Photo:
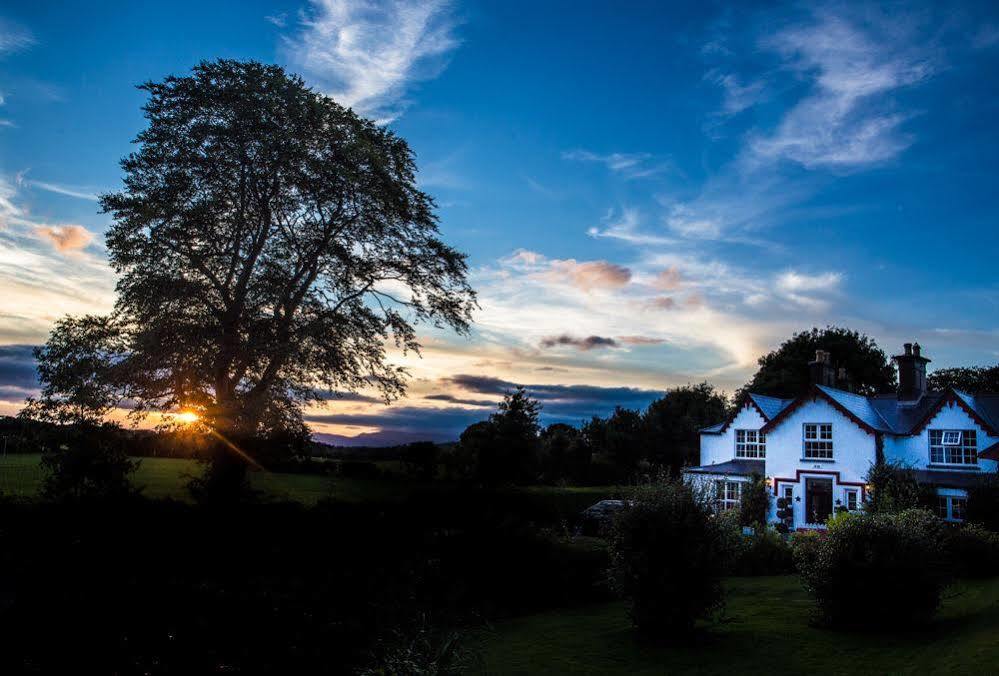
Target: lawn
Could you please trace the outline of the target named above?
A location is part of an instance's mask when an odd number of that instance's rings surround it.
[[[761,578],[733,578],[728,581],[729,596],[723,619],[681,645],[666,647],[640,641],[632,631],[622,604],[616,603],[539,614],[499,623],[481,639],[481,657],[485,674],[548,673],[603,674],[720,673],[992,673],[999,662],[999,579],[962,583],[951,589],[936,622],[923,630],[887,633],[844,633],[815,628],[808,623],[813,605],[795,576]]]
[[[399,462],[385,461],[376,463],[385,474],[382,478],[361,478],[327,477],[318,475],[266,472],[251,472],[250,481],[255,488],[274,498],[292,500],[311,505],[328,496],[342,502],[372,502],[401,501],[418,492],[428,490],[447,491],[446,483],[428,484],[412,480],[399,473]],[[132,479],[134,485],[141,487],[146,497],[189,500],[186,485],[190,476],[198,476],[202,467],[194,460],[185,459],[141,457],[140,465]],[[590,505],[619,491],[613,487],[571,487],[533,486],[520,488],[502,489],[520,494],[520,500],[558,507],[563,515],[575,515]],[[0,494],[29,498],[36,497],[45,477],[39,454],[12,454],[0,458]]]
[[[319,500],[331,495],[337,499],[348,502],[391,499],[405,495],[407,486],[411,491],[413,484],[396,479],[332,479],[317,475],[262,472],[253,472],[250,477],[252,486],[273,497],[294,500],[313,505]],[[143,494],[152,498],[170,497],[185,500],[189,497],[185,488],[190,476],[197,476],[202,468],[195,460],[168,458],[143,458],[132,480],[135,485],[142,488]],[[0,494],[22,497],[35,497],[44,479],[44,472],[37,454],[11,455],[0,457]]]

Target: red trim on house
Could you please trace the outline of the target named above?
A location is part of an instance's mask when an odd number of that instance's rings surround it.
[[[877,434],[879,431],[869,425],[816,386],[811,385],[809,392],[799,397],[791,404],[786,407],[776,416],[765,424],[759,431],[768,434],[793,412],[806,402],[813,401],[820,397],[829,403],[838,411],[852,422],[869,434]]]
[[[976,412],[956,393],[952,387],[948,387],[945,394],[926,414],[920,422],[907,433],[909,435],[915,435],[920,434],[939,413],[946,403],[952,407],[955,403],[967,413],[969,417],[985,431],[992,436],[999,436],[995,429]]]
[[[856,482],[842,481],[840,478],[841,473],[839,471],[825,470],[814,470],[797,468],[795,478],[777,477],[773,478],[774,486],[774,493],[776,497],[780,497],[778,487],[780,483],[786,483],[799,484],[801,480],[802,474],[817,475],[824,475],[836,477],[836,485],[854,487],[859,487],[861,492],[860,498],[862,502],[866,499],[866,484],[862,482]]]
[[[985,449],[978,454],[979,458],[990,460],[999,460],[999,441],[991,446]]]

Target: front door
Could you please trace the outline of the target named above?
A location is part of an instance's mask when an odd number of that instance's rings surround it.
[[[806,478],[805,494],[806,506],[806,522],[812,524],[822,524],[826,522],[833,510],[833,492],[832,479]]]

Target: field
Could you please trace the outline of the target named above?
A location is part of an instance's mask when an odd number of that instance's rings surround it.
[[[344,502],[377,502],[403,500],[417,492],[430,489],[441,490],[442,484],[431,485],[419,483],[399,474],[399,463],[391,461],[374,463],[385,472],[385,477],[373,479],[330,477],[317,475],[265,472],[251,472],[250,480],[253,487],[274,498],[297,501],[312,506],[324,497]],[[190,459],[156,458],[142,458],[138,469],[132,479],[134,485],[142,488],[143,495],[152,498],[190,499],[185,487],[191,476],[197,476],[201,470],[199,463]],[[0,458],[0,494],[28,498],[36,497],[45,478],[39,454],[12,454]],[[595,502],[616,492],[614,487],[560,487],[536,486],[512,489],[526,501],[555,502],[568,514],[577,513]]]
[[[632,631],[622,604],[615,603],[549,612],[499,623],[481,639],[481,657],[485,673],[503,674],[550,673],[603,674],[726,673],[993,673],[999,661],[999,644],[995,639],[999,623],[999,579],[964,583],[952,588],[934,625],[918,631],[873,634],[834,632],[809,625],[812,603],[794,575],[764,578],[733,578],[728,581],[729,595],[723,619],[684,644],[668,647],[641,642]]]
[[[318,475],[253,472],[251,476],[252,486],[275,498],[295,500],[307,504],[315,504],[318,500],[331,495],[343,501],[355,501],[389,499],[398,494],[399,482],[382,479],[332,479]],[[191,476],[197,476],[202,468],[195,460],[167,458],[142,458],[132,481],[148,497],[188,500],[185,486]],[[22,497],[36,496],[45,477],[38,454],[27,455],[10,455],[0,459],[0,493]]]

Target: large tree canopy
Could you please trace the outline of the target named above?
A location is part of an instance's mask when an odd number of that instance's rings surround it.
[[[897,382],[895,370],[888,356],[871,338],[856,331],[844,328],[830,326],[823,329],[814,328],[795,334],[777,349],[761,357],[758,361],[760,367],[752,380],[737,393],[736,402],[740,403],[749,392],[780,397],[794,397],[800,395],[810,385],[808,363],[814,360],[816,350],[825,350],[831,354],[835,368],[845,368],[854,391],[868,395],[893,391]]]
[[[959,367],[937,370],[928,375],[928,388],[935,390],[940,390],[950,387],[972,393],[999,393],[999,364],[989,367]]]
[[[306,87],[301,79],[277,67],[253,62],[221,61],[200,63],[190,75],[141,85],[150,97],[144,109],[149,126],[138,135],[139,149],[123,160],[124,190],[101,197],[101,207],[114,218],[106,239],[110,260],[119,277],[114,314],[103,321],[117,332],[118,356],[102,376],[114,379],[138,411],[195,407],[215,428],[245,437],[302,426],[301,405],[332,393],[374,386],[388,400],[403,393],[406,373],[388,360],[387,346],[419,350],[416,325],[423,322],[466,333],[476,298],[467,281],[465,257],[440,241],[432,199],[416,187],[414,154],[404,140]]]

